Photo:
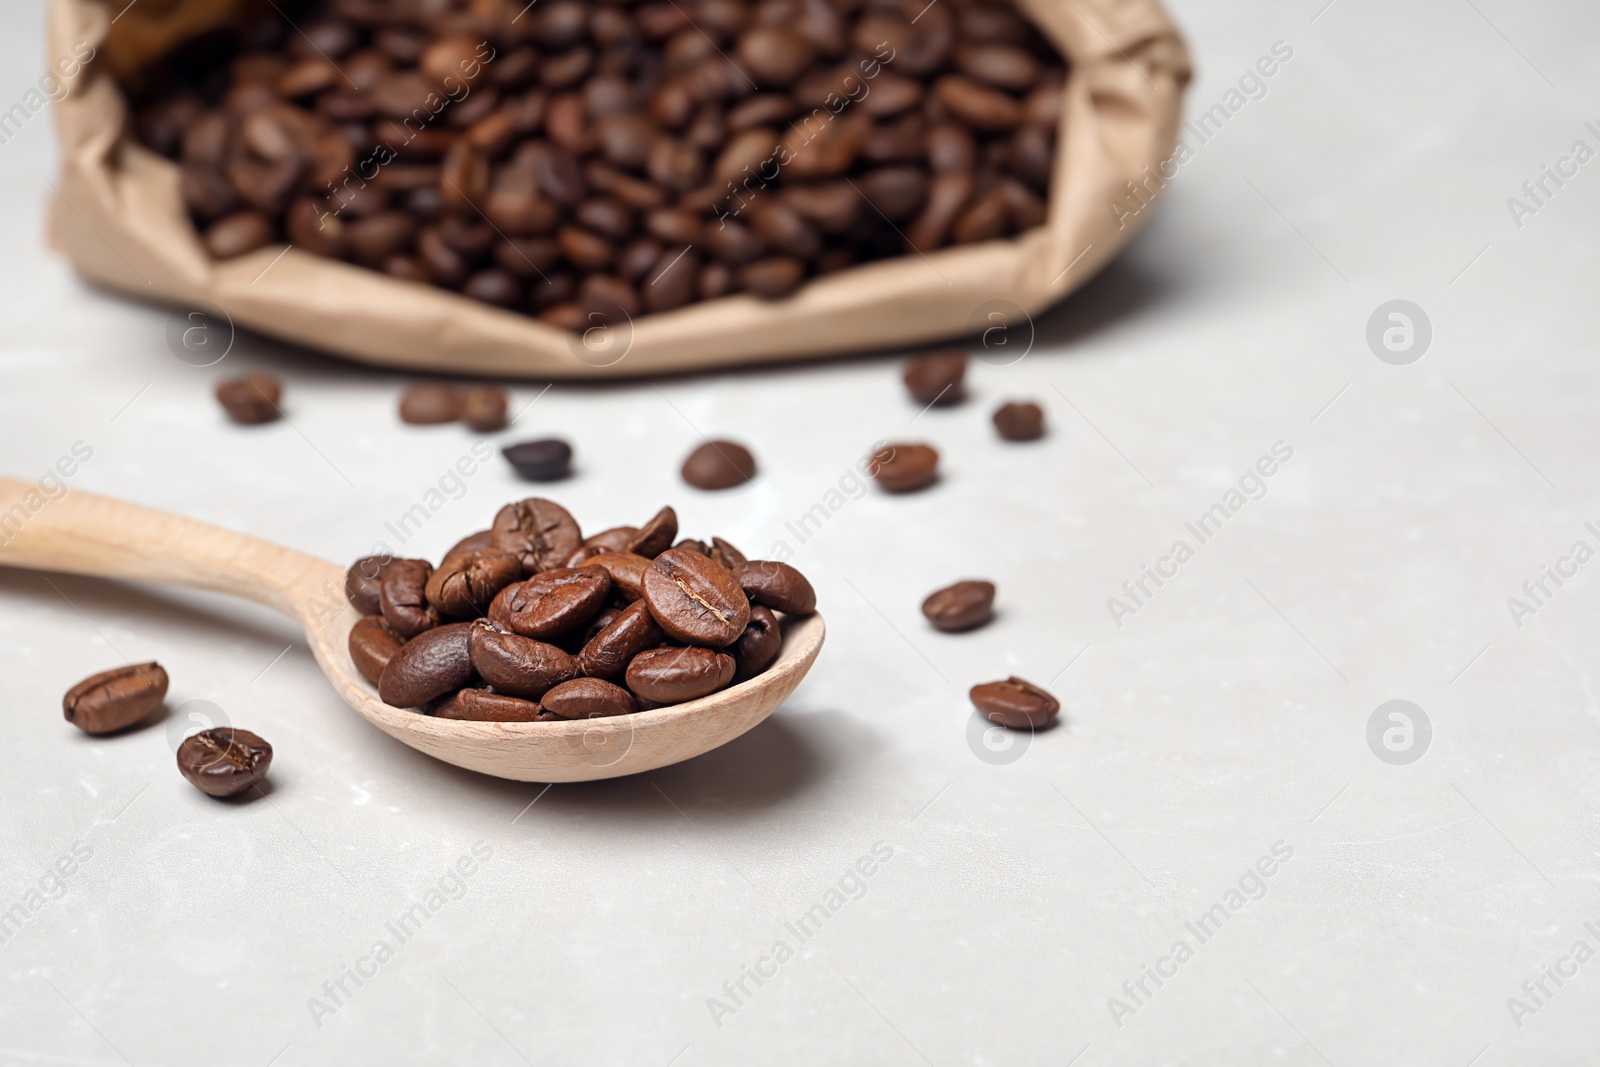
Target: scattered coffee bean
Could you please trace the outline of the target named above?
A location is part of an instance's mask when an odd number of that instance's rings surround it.
[[[736,668],[735,658],[725,653],[702,647],[674,647],[649,650],[636,656],[627,668],[626,681],[629,689],[638,696],[663,704],[675,704],[707,695],[728,684]]]
[[[438,610],[427,600],[426,587],[433,572],[432,566],[426,560],[410,559],[390,560],[382,569],[379,588],[379,605],[381,613],[398,635],[405,639],[409,639],[437,625],[439,621]]]
[[[470,653],[470,643],[475,623],[450,623],[427,630],[406,641],[384,667],[378,683],[379,696],[384,702],[394,707],[419,707],[447,693],[468,685],[474,676],[474,666]]]
[[[630,714],[636,710],[635,699],[629,691],[602,679],[582,676],[560,684],[547,691],[542,700],[543,708],[563,719],[582,719]]]
[[[376,685],[389,662],[405,643],[382,616],[374,614],[365,616],[358,620],[351,629],[347,644],[349,653],[359,672],[370,682]]]
[[[370,556],[359,559],[348,568],[345,581],[345,590],[348,601],[363,615],[374,615],[380,613],[379,594],[382,569],[391,559],[387,556]]]
[[[743,484],[755,477],[756,469],[754,457],[747,448],[734,442],[722,440],[708,440],[693,450],[683,463],[680,474],[687,484],[703,490],[723,490]]]
[[[504,389],[492,386],[480,386],[465,390],[461,404],[461,418],[471,430],[482,433],[490,433],[504,429],[507,424],[508,399]]]
[[[105,734],[124,729],[148,717],[164,700],[169,682],[167,671],[154,661],[115,668],[95,674],[81,681],[68,690],[63,699],[63,712],[66,720],[89,734]]]
[[[1000,436],[1009,441],[1033,441],[1044,435],[1044,416],[1042,408],[1034,402],[1007,402],[996,410],[993,416],[993,422]]]
[[[548,438],[513,444],[502,449],[502,453],[519,476],[527,480],[538,482],[556,481],[568,477],[573,453],[571,446],[564,440],[557,438]]]
[[[950,406],[963,400],[963,384],[968,358],[964,350],[958,349],[947,349],[914,358],[906,364],[903,377],[907,389],[917,403],[930,406]]]
[[[884,446],[873,453],[868,469],[881,488],[893,494],[920,490],[934,483],[938,477],[938,452],[930,446],[912,443],[892,443]]]
[[[546,711],[536,702],[481,688],[465,688],[440,699],[430,706],[428,713],[436,718],[473,721],[514,722],[556,721],[559,717]]]
[[[218,383],[215,389],[216,398],[232,421],[244,425],[256,425],[274,421],[282,417],[280,406],[281,386],[277,378],[269,374],[253,373],[242,378],[226,380]]]
[[[457,421],[462,415],[463,397],[461,391],[448,383],[426,382],[409,387],[402,395],[399,406],[399,416],[404,423],[415,425],[435,425]]]
[[[1011,677],[1006,680],[979,684],[970,689],[970,699],[983,717],[1000,725],[1016,729],[1036,728],[1046,725],[1055,719],[1059,711],[1059,702],[1046,691],[1020,678]]]
[[[733,575],[752,603],[765,606],[788,614],[805,615],[815,611],[816,599],[814,589],[802,573],[787,564],[776,561],[746,561],[733,568]]]
[[[194,786],[210,796],[222,798],[238,795],[264,779],[271,765],[273,754],[272,746],[251,731],[230,727],[216,727],[190,735],[180,745],[175,756],[179,771]]]
[[[709,558],[688,550],[670,549],[656,558],[643,577],[644,598],[657,622],[669,636],[686,643],[720,648],[732,643],[743,633],[749,619],[749,600],[732,574]]]
[[[993,583],[981,580],[964,580],[931,593],[922,603],[922,613],[936,629],[947,632],[960,632],[976,628],[991,620],[993,613],[993,605],[996,589]]]

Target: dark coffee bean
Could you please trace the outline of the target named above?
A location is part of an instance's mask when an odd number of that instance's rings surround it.
[[[926,252],[944,244],[958,215],[971,196],[974,182],[971,172],[952,170],[936,174],[929,182],[928,193],[923,209],[906,229],[907,244],[913,249]]]
[[[387,258],[408,248],[414,239],[417,230],[414,220],[400,212],[382,212],[349,222],[344,228],[344,241],[357,261],[372,266],[380,264]]]
[[[149,716],[164,700],[169,682],[167,672],[157,663],[153,661],[111,669],[92,675],[73,686],[63,697],[64,718],[88,734],[106,734],[126,728]]]
[[[1044,435],[1044,417],[1042,408],[1034,402],[1007,402],[996,410],[993,416],[994,425],[1002,438],[1013,441],[1033,441]]]
[[[469,625],[471,666],[495,691],[529,700],[538,700],[552,687],[577,676],[577,660],[555,645],[510,632],[490,622],[480,621]]]
[[[926,198],[928,187],[928,178],[922,169],[915,167],[886,167],[867,172],[858,182],[861,194],[885,217],[892,221],[899,222],[911,217],[921,208]]]
[[[489,269],[476,273],[467,279],[461,290],[464,296],[498,307],[511,308],[520,305],[523,297],[523,287],[511,273],[500,269]]]
[[[788,614],[805,615],[815,611],[816,597],[813,587],[801,572],[785,563],[777,561],[750,560],[736,566],[731,572],[752,603],[762,605]]]
[[[481,688],[464,688],[436,702],[429,707],[428,714],[436,718],[464,721],[516,722],[555,721],[557,716],[544,712],[539,703]]]
[[[760,84],[782,88],[793,83],[811,64],[815,55],[815,48],[807,38],[792,30],[777,26],[761,26],[746,31],[738,40],[734,56]]]
[[[558,567],[582,541],[581,531],[572,516],[558,504],[541,498],[529,498],[501,507],[492,525],[496,547],[517,553],[527,576]]]
[[[537,186],[544,194],[560,205],[570,206],[580,203],[588,191],[577,158],[567,150],[554,147],[549,147],[535,158],[534,175]]]
[[[670,637],[692,644],[720,647],[730,644],[740,636],[749,620],[749,601],[731,573],[705,556],[686,550],[669,549],[655,559],[643,578],[644,597],[659,625]]]
[[[443,616],[472,619],[484,615],[495,598],[501,591],[521,577],[521,564],[514,554],[489,547],[476,552],[449,556],[430,576],[425,587],[426,598]]]
[[[309,198],[301,198],[291,203],[286,219],[286,226],[290,242],[296,247],[316,255],[337,259],[343,255],[345,247],[343,222]]]
[[[708,553],[709,557],[731,572],[746,561],[745,555],[729,542],[719,537],[713,537],[711,549]]]
[[[204,243],[207,251],[214,258],[219,260],[236,258],[263,247],[273,240],[274,235],[272,222],[266,215],[258,211],[245,211],[223,217],[211,225],[205,232]]]
[[[616,681],[622,679],[629,663],[637,654],[660,644],[663,635],[645,601],[637,600],[624,609],[606,626],[586,643],[578,656],[578,667],[584,675]]]
[[[994,723],[1014,729],[1027,729],[1045,726],[1055,719],[1059,711],[1059,702],[1046,691],[1020,678],[1011,677],[1006,680],[980,684],[970,688],[970,699],[983,717]]]
[[[653,559],[671,546],[678,533],[679,525],[675,510],[669,506],[661,509],[643,526],[629,543],[624,551],[646,559]]]
[[[824,232],[831,235],[843,234],[856,224],[862,213],[862,192],[847,182],[841,181],[808,186],[797,186],[784,189],[782,194],[789,205],[820,228]]]
[[[385,555],[361,557],[348,568],[345,581],[345,590],[348,601],[363,615],[375,615],[380,612],[379,595],[382,571],[392,557]]]
[[[555,481],[568,477],[573,452],[571,446],[564,440],[557,438],[549,438],[518,443],[503,448],[502,453],[520,477],[527,480],[539,482]]]
[[[208,167],[185,164],[180,171],[180,193],[185,205],[191,213],[203,219],[215,219],[236,210],[239,205],[238,198],[231,185],[221,173]]]
[[[704,696],[724,687],[732,680],[736,667],[735,659],[726,653],[698,647],[675,647],[650,650],[638,654],[629,665],[625,677],[628,688],[637,695],[662,705],[676,704]]]
[[[755,204],[749,214],[752,230],[771,250],[804,259],[814,257],[821,251],[822,241],[820,232],[794,208],[782,200],[768,198]]]
[[[701,243],[716,257],[731,264],[745,263],[760,255],[763,249],[762,243],[745,224],[721,217],[716,224],[706,226],[700,238]]]
[[[714,262],[705,265],[702,269],[696,283],[697,292],[702,300],[713,300],[736,291],[737,282],[731,267],[727,263]]]
[[[646,229],[654,236],[666,242],[678,244],[694,244],[701,239],[701,224],[699,218],[694,213],[682,208],[662,208],[648,213],[645,220]]]
[[[545,570],[518,584],[505,587],[495,598],[489,609],[489,618],[522,636],[548,640],[582,626],[603,607],[611,590],[611,577],[603,567],[589,565],[578,568],[558,568]]]
[[[471,429],[480,433],[492,433],[504,428],[507,423],[508,400],[504,389],[496,386],[477,386],[465,390],[462,399],[462,420]]]
[[[962,75],[943,75],[934,84],[934,95],[950,112],[954,117],[976,130],[986,132],[1010,129],[1020,124],[1023,117],[1022,107],[1014,98]]]
[[[378,682],[379,697],[388,705],[402,708],[419,707],[440,696],[470,684],[475,673],[470,650],[474,623],[459,622],[437,626],[407,640],[384,667]]]
[[[869,472],[884,490],[893,493],[911,492],[925,488],[937,480],[938,451],[926,445],[911,443],[897,443],[886,445],[873,453],[869,466]]]
[[[698,539],[684,538],[671,547],[678,548],[687,548],[697,552],[702,555],[710,556],[710,547]]]
[[[686,483],[703,490],[721,490],[735,487],[751,480],[756,475],[756,464],[752,453],[745,447],[735,442],[723,440],[708,440],[694,449],[684,461],[680,473]]]
[[[277,378],[269,374],[253,373],[242,378],[220,381],[215,388],[215,395],[229,417],[236,423],[250,425],[272,422],[282,417],[280,406],[281,386]]]
[[[603,237],[578,227],[566,226],[557,231],[556,238],[563,254],[576,266],[585,270],[596,270],[608,266],[615,258],[616,248]]]
[[[361,675],[376,686],[384,669],[404,643],[380,614],[365,615],[352,627],[347,642],[347,648],[352,661]]]
[[[751,609],[750,618],[744,632],[732,647],[732,653],[736,662],[736,680],[742,681],[760,674],[776,659],[782,643],[782,635],[778,620],[770,608],[755,604]]]
[[[914,358],[905,365],[903,380],[913,399],[919,404],[945,406],[960,402],[963,398],[963,384],[968,358],[963,349],[946,349]]]
[[[620,526],[610,528],[588,537],[582,542],[586,546],[598,546],[610,552],[626,552],[639,532],[639,528],[631,526]]]
[[[458,541],[444,553],[442,559],[447,561],[459,555],[464,555],[494,547],[492,530],[485,529],[472,533]],[[388,557],[372,557],[381,559],[386,562]]]
[[[976,165],[977,154],[976,143],[971,132],[966,128],[953,123],[943,123],[930,128],[927,133],[927,158],[930,169],[936,173],[953,172],[971,172]]]
[[[955,65],[964,73],[995,88],[1012,92],[1023,92],[1031,88],[1038,79],[1040,72],[1039,62],[1025,50],[1014,45],[1001,43],[976,43],[957,46],[954,53]]]
[[[436,626],[439,622],[437,609],[426,598],[426,585],[433,572],[432,564],[421,559],[393,559],[384,566],[380,575],[379,602],[381,614],[402,638],[409,639]]]
[[[660,243],[648,237],[641,237],[628,242],[619,253],[616,269],[623,279],[635,282],[642,280],[648,283],[657,276],[656,265],[664,262]]]
[[[1048,218],[1048,207],[1045,201],[1030,188],[1013,179],[1003,179],[998,187],[1006,207],[1013,230],[1020,232],[1045,225]]]
[[[685,305],[693,299],[700,263],[698,258],[689,248],[667,249],[644,274],[645,283],[642,290],[645,306],[651,311],[664,311]]]
[[[997,187],[978,197],[959,215],[952,227],[951,236],[957,244],[969,244],[992,240],[1005,234],[1009,220],[1008,198],[1004,190]]]
[[[923,85],[915,79],[898,75],[885,70],[872,82],[869,94],[860,103],[865,112],[875,117],[885,118],[899,115],[919,106],[923,99]]]
[[[992,618],[995,587],[991,582],[979,580],[964,580],[931,593],[923,602],[921,608],[923,614],[936,629],[947,632],[958,632],[972,629],[987,623]]]
[[[611,577],[614,589],[626,600],[633,601],[644,596],[644,579],[651,566],[651,560],[626,551],[606,551],[589,559],[587,564],[604,568]]]
[[[402,395],[399,402],[399,416],[402,422],[414,425],[432,425],[453,422],[461,418],[462,396],[460,390],[448,383],[436,382],[424,382],[409,387]]]
[[[272,746],[250,731],[228,727],[216,727],[191,735],[183,741],[176,753],[177,766],[183,777],[203,792],[214,797],[231,797],[246,791],[264,779],[270,767],[273,755]]]
[[[790,257],[773,257],[748,264],[740,269],[739,277],[745,289],[763,299],[778,299],[792,293],[804,279],[805,269],[801,261]]]
[[[623,688],[599,678],[583,677],[564,682],[548,690],[542,699],[542,707],[563,719],[582,719],[631,714],[637,709],[633,695]]]

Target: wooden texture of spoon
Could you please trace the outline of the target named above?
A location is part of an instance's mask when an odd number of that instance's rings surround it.
[[[348,633],[359,616],[343,594],[345,569],[337,564],[230,530],[78,490],[51,500],[37,484],[0,476],[0,565],[204,589],[249,599],[288,616],[301,626],[319,666],[342,698],[364,718],[399,741],[445,762],[494,776],[521,781],[564,782],[618,777],[669,765],[714,749],[758,725],[790,695],[818,656],[826,631],[820,614],[786,621],[780,655],[766,673],[696,701],[626,716],[565,722],[499,723],[443,720],[386,705],[356,670],[347,652]]]

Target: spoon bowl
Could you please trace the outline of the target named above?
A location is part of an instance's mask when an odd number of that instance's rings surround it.
[[[52,499],[35,483],[0,476],[0,565],[204,589],[246,598],[280,612],[301,626],[317,663],[340,697],[366,720],[403,743],[447,763],[502,778],[524,781],[572,782],[624,776],[680,762],[727,743],[765,720],[793,691],[818,656],[826,631],[821,615],[785,619],[780,655],[764,673],[711,695],[677,705],[615,717],[553,722],[503,723],[439,719],[384,704],[355,667],[346,649],[350,630],[360,617],[344,595],[345,567],[244,534],[80,490]]]

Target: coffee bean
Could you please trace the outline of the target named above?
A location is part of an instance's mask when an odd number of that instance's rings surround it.
[[[607,551],[592,557],[587,561],[589,565],[598,566],[606,570],[611,577],[614,589],[626,600],[631,601],[641,598],[644,594],[644,579],[651,566],[650,560],[632,553]]]
[[[1023,116],[1022,107],[1011,97],[962,75],[944,75],[934,83],[934,96],[956,118],[976,130],[985,132],[1008,129],[1020,124]]]
[[[748,449],[735,442],[724,440],[708,440],[694,449],[682,464],[681,475],[685,482],[699,489],[712,491],[732,488],[749,481],[755,476],[756,468],[754,457]]]
[[[64,718],[88,734],[106,734],[126,728],[149,716],[165,700],[169,679],[164,668],[154,661],[106,670],[84,679],[68,690],[63,699]]]
[[[665,705],[675,704],[705,696],[725,686],[732,680],[736,667],[735,659],[726,653],[698,647],[675,647],[656,649],[640,653],[631,662],[626,673],[627,686],[635,695]]]
[[[187,737],[177,749],[176,760],[179,771],[194,786],[210,796],[222,798],[238,795],[265,779],[274,755],[271,745],[250,731],[228,727],[214,727]]]
[[[638,654],[659,644],[663,636],[644,600],[637,600],[624,609],[604,628],[587,642],[578,656],[579,669],[584,675],[617,681],[622,678],[630,661]]]
[[[669,549],[656,558],[644,575],[643,585],[644,597],[662,630],[675,639],[692,644],[720,647],[730,644],[742,634],[749,619],[749,601],[732,574],[709,558],[687,550]]]
[[[731,572],[752,603],[762,605],[788,614],[805,615],[815,611],[816,597],[813,587],[801,572],[785,563],[776,561],[752,560],[737,565]]]
[[[1025,92],[1036,82],[1040,72],[1039,63],[1024,49],[1005,43],[962,44],[956,48],[954,55],[956,66],[964,73],[995,88],[1015,92]]]
[[[669,506],[663,508],[642,527],[628,544],[625,551],[646,559],[653,559],[671,546],[678,533],[678,520],[675,510]]]
[[[710,547],[698,539],[684,538],[671,547],[678,548],[687,548],[710,558]]]
[[[731,572],[746,561],[745,555],[729,542],[719,537],[713,537],[711,549],[707,554],[712,559]]]
[[[782,635],[778,620],[772,610],[762,605],[753,605],[746,629],[732,647],[732,653],[736,662],[736,680],[742,681],[760,674],[776,659],[782,643]]]
[[[489,618],[522,636],[549,640],[583,625],[602,609],[611,590],[611,577],[604,567],[590,565],[577,568],[558,568],[543,571],[523,582],[505,587],[495,598],[489,609]]]
[[[558,504],[541,498],[528,498],[505,506],[497,513],[493,525],[496,546],[518,554],[525,574],[530,575],[560,566],[582,540],[581,530],[570,514]]]
[[[511,632],[490,621],[482,620],[470,625],[470,665],[495,691],[529,700],[538,700],[552,687],[577,676],[578,668],[575,658],[555,645]]]
[[[517,556],[499,549],[489,548],[470,553],[447,556],[441,566],[432,573],[424,587],[427,600],[442,616],[469,619],[482,616],[499,593],[521,577],[521,565]]]
[[[993,583],[980,580],[964,580],[931,593],[922,603],[922,613],[936,629],[947,632],[960,632],[981,626],[991,620],[995,588]]]
[[[640,531],[636,526],[616,526],[585,538],[583,545],[597,547],[610,552],[626,552],[635,541]],[[675,514],[673,520],[676,525]]]
[[[485,529],[473,533],[463,538],[446,551],[442,557],[446,562],[456,556],[479,551],[493,547],[493,531]],[[376,557],[386,561],[388,557]]]
[[[398,635],[405,639],[409,639],[439,624],[438,610],[427,600],[426,586],[433,572],[432,566],[426,560],[412,559],[396,559],[390,561],[382,568],[379,585],[379,604],[381,613]]]
[[[1059,702],[1046,691],[1024,680],[1013,676],[1004,681],[989,682],[974,686],[970,691],[970,699],[983,717],[999,725],[1017,729],[1037,728],[1048,724],[1056,718],[1059,711]]]
[[[869,472],[884,490],[893,493],[911,492],[925,488],[937,480],[938,451],[926,445],[911,443],[896,443],[886,445],[873,453],[869,465]]]
[[[377,615],[381,610],[379,603],[379,592],[382,569],[392,557],[385,555],[364,557],[354,562],[347,570],[345,582],[346,597],[359,613],[366,615]]]
[[[815,47],[807,38],[792,30],[777,26],[759,26],[746,31],[738,40],[734,53],[736,58],[760,84],[779,88],[792,84],[811,64],[815,55]]]
[[[473,663],[469,652],[473,623],[458,622],[437,626],[409,639],[392,657],[381,673],[378,684],[379,697],[387,704],[400,708],[419,707],[440,696],[469,684],[473,677]]]
[[[374,614],[365,616],[356,622],[352,628],[347,641],[347,648],[353,662],[361,675],[374,685],[378,683],[384,669],[404,643],[382,616]]]
[[[771,257],[747,264],[739,270],[739,279],[746,290],[763,299],[776,300],[794,291],[804,279],[805,267],[801,261],[792,257]]]
[[[949,406],[963,400],[963,383],[968,357],[963,349],[946,349],[911,359],[905,366],[903,380],[914,401],[923,405]]]
[[[207,251],[213,258],[221,260],[236,258],[263,247],[272,242],[274,235],[273,222],[262,211],[244,211],[220,218],[207,229],[204,236],[204,243]]]
[[[568,476],[573,452],[571,446],[564,440],[557,438],[547,438],[513,444],[502,449],[502,454],[521,478],[531,481],[542,482],[561,480]]]
[[[453,422],[461,417],[462,397],[460,390],[448,383],[436,382],[425,382],[409,387],[402,395],[399,405],[399,416],[404,423],[415,425],[431,425]]]
[[[480,386],[465,390],[462,402],[462,419],[470,429],[480,433],[490,433],[505,428],[507,421],[507,396],[503,389],[493,386]]]
[[[546,710],[563,719],[583,719],[631,714],[637,709],[633,695],[625,689],[599,678],[583,677],[570,680],[549,689],[542,699],[542,705]]]
[[[428,714],[436,718],[464,721],[515,722],[554,721],[559,717],[546,711],[536,702],[481,688],[465,688],[440,699],[428,707]]]
[[[1042,408],[1034,402],[1007,402],[996,410],[993,416],[993,422],[1000,436],[1009,441],[1033,441],[1044,435],[1044,417]]]
[[[216,385],[215,395],[227,414],[233,421],[242,425],[255,425],[275,421],[283,416],[280,408],[281,386],[277,378],[269,374],[253,373],[239,379],[224,380]]]

